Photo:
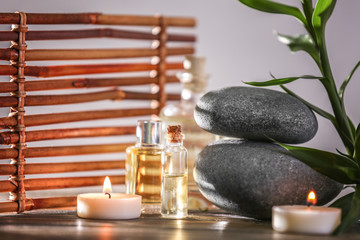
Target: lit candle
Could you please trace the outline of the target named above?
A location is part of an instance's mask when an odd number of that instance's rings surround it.
[[[341,209],[337,208],[323,207],[309,206],[316,204],[316,197],[315,192],[311,191],[308,196],[307,202],[308,206],[293,205],[281,206],[274,206],[272,209],[272,226],[275,231],[282,232],[302,233],[307,234],[328,234],[332,233],[341,222]]]
[[[112,193],[110,180],[107,176],[104,181],[103,193],[93,193],[79,194],[77,197],[77,212],[78,216],[83,218],[104,219],[131,219],[140,217],[141,213],[141,196],[137,195],[124,194],[118,193]]]

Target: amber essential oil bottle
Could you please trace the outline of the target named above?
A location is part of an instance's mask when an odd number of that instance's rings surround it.
[[[142,195],[143,213],[150,213],[159,211],[161,200],[161,155],[163,148],[161,136],[162,126],[162,121],[157,121],[143,120],[139,122],[138,120],[136,133],[137,137],[137,142],[135,146],[128,147],[126,151],[127,156],[126,159],[126,193],[130,194]]]
[[[180,125],[176,125],[172,126],[168,126],[167,145],[163,151],[161,156],[162,166],[161,189],[161,215],[166,218],[176,218],[174,219],[185,218],[188,214],[188,210],[187,206],[188,200],[188,174],[187,155],[187,151],[183,144],[183,136]]]

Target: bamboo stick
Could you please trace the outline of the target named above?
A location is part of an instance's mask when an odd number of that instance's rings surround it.
[[[47,130],[31,131],[25,131],[26,138],[26,142],[40,141],[47,140],[71,138],[96,137],[103,136],[128,135],[136,133],[136,126],[122,126],[120,127],[107,127],[85,128],[58,129]],[[0,144],[16,144],[19,140],[19,134],[16,132],[0,132]]]
[[[127,86],[138,85],[153,84],[157,82],[157,78],[145,77],[126,77],[124,78],[79,78],[67,79],[55,80],[49,79],[45,80],[29,81],[25,82],[25,90],[28,91],[54,90],[63,89],[86,88],[104,87],[115,86]],[[17,84],[13,82],[4,82],[0,84],[0,93],[12,92],[17,90]],[[166,83],[178,83],[179,81],[176,76],[166,76]]]
[[[19,55],[19,54],[18,50],[9,48],[5,49],[0,49],[0,60],[13,60],[13,61],[18,59]]]
[[[181,100],[181,95],[179,94],[166,94],[166,99],[169,101],[177,101]]]
[[[25,103],[24,106],[37,106],[54,105],[69,104],[91,102],[95,101],[108,100],[121,100],[125,99],[130,100],[155,100],[159,98],[159,94],[153,94],[149,93],[137,92],[124,91],[117,89],[113,90],[81,94],[52,95],[28,95],[24,100]],[[0,107],[16,107],[18,104],[18,98],[10,96],[0,96]],[[177,100],[174,93],[173,95],[173,100]]]
[[[94,176],[90,177],[77,177],[55,178],[51,178],[29,179],[24,180],[26,190],[30,191],[37,190],[46,190],[53,189],[70,188],[90,186],[103,185],[104,180],[106,176]],[[8,180],[3,180],[5,181],[0,181],[0,192],[12,192],[16,191],[16,186]],[[124,184],[126,178],[122,175],[117,176],[109,176],[111,180],[112,184]]]
[[[144,16],[122,15],[112,15],[96,13],[83,13],[61,14],[35,13],[27,13],[27,24],[89,24],[112,25],[154,26],[159,25],[159,18],[152,16]],[[166,20],[168,26],[181,27],[194,27],[196,23],[195,19],[191,18],[179,17],[164,17]],[[0,24],[15,24],[19,23],[20,19],[19,14],[15,13],[0,13]]]
[[[16,212],[18,209],[18,203],[16,202],[0,202],[0,213],[7,212]],[[28,208],[25,210],[29,210]]]
[[[0,192],[13,192],[17,190],[17,187],[12,183],[8,180],[2,180],[4,181],[0,181]]]
[[[72,207],[77,205],[77,197],[75,196],[71,196],[73,197],[62,197],[44,198],[32,199],[33,203],[33,206],[30,208],[30,205],[28,210],[35,209],[53,208],[68,207]]]
[[[67,146],[45,147],[40,147],[28,148],[24,150],[25,159],[26,158],[44,157],[59,156],[79,155],[90,154],[112,153],[114,152],[124,152],[128,146],[134,145],[132,143],[124,143],[120,144],[115,144],[93,145],[89,145]],[[11,148],[6,149],[0,149],[0,159],[10,159],[18,157],[18,150]]]
[[[89,102],[93,101],[108,100],[120,100],[125,98],[125,94],[123,91],[114,89],[116,90],[105,91],[92,93],[80,94],[53,95],[30,95],[26,96],[25,101],[25,106],[32,106],[53,105],[68,104]],[[18,100],[16,97],[8,96],[4,97],[0,95],[0,107],[14,107],[18,105]]]
[[[87,111],[77,112],[55,113],[51,114],[29,115],[24,115],[25,125],[29,127],[34,126],[62,123],[81,121],[103,119],[118,118],[127,117],[144,116],[158,113],[156,109],[146,108],[140,108],[138,109],[133,109],[111,110]],[[0,119],[0,129],[2,129],[16,126],[17,122],[16,117],[5,117]]]
[[[121,72],[128,72],[147,71],[156,70],[157,66],[152,64],[144,63],[133,63],[129,64],[100,64],[68,65],[46,66],[29,66],[25,67],[25,76],[46,77],[50,77],[71,75],[92,74],[108,73]],[[0,65],[0,75],[17,75],[17,67],[9,65]],[[171,70],[183,69],[182,63],[166,63],[166,69]]]
[[[99,29],[73,30],[44,31],[30,31],[26,33],[26,40],[58,40],[73,39],[96,38],[110,38],[127,39],[150,40],[158,40],[159,36],[151,33],[135,31],[120,30],[109,28],[103,28]],[[197,38],[193,35],[181,34],[169,34],[167,40],[167,41],[182,42],[195,42]],[[18,38],[18,33],[11,31],[0,31],[0,41],[16,41]]]
[[[26,210],[50,208],[71,207],[76,206],[77,202],[77,198],[76,196],[72,196],[70,197],[57,197],[47,198],[27,199],[26,202]],[[18,203],[14,201],[15,202],[0,202],[0,212],[16,212],[18,209]]]
[[[135,92],[126,91],[125,94],[124,99],[141,100],[154,100],[158,99],[158,94],[149,93],[145,93]]]
[[[25,53],[25,59],[28,61],[60,60],[75,60],[98,59],[125,58],[148,57],[155,56],[159,55],[159,49],[137,48],[129,48],[127,49],[61,49],[47,49],[27,50]],[[169,48],[165,51],[167,56],[181,55],[194,54],[194,48],[190,47],[183,47],[181,48]],[[12,60],[16,61],[18,58],[18,51],[15,49],[8,48],[6,49],[0,49],[0,60]]]
[[[84,162],[48,163],[40,163],[28,164],[24,165],[24,175],[31,174],[46,174],[59,173],[70,172],[87,171],[91,171],[113,169],[125,169],[125,160],[113,160],[111,161],[92,161]],[[16,165],[12,164],[0,164],[0,175],[12,175],[16,174],[17,170]]]

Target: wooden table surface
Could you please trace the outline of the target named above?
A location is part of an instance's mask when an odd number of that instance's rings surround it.
[[[82,219],[77,217],[75,210],[41,210],[19,214],[4,214],[0,215],[0,240],[13,239],[21,240],[44,239],[101,239],[105,240],[116,239],[170,239],[174,240],[191,239],[242,239],[247,240],[258,239],[296,239],[318,239],[325,240],[344,239],[349,240],[360,239],[360,225],[352,229],[351,233],[347,233],[336,237],[326,236],[312,236],[289,234],[282,234],[272,231],[270,222],[258,221],[246,219],[218,210],[206,212],[190,212],[188,219],[178,220],[172,220],[162,219],[159,214],[147,215],[142,215],[139,219],[115,221]]]

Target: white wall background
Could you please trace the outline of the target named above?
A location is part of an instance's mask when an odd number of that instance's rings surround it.
[[[30,0],[26,1],[18,0],[0,0],[0,12],[10,12],[19,11],[44,13],[49,12],[60,13],[83,12],[98,12],[116,14],[133,14],[152,15],[158,13],[170,16],[193,16],[198,20],[198,25],[195,31],[198,37],[197,47],[197,54],[207,58],[207,71],[211,76],[208,89],[213,90],[223,87],[244,85],[241,81],[261,81],[269,79],[270,70],[277,77],[297,76],[307,74],[318,74],[316,67],[310,58],[303,53],[291,54],[287,47],[278,42],[273,34],[273,30],[286,34],[293,34],[304,33],[301,25],[295,20],[288,16],[263,13],[251,9],[241,4],[236,0],[184,0],[180,1],[168,0],[109,0],[105,1],[89,0],[68,0],[54,1]],[[360,34],[359,30],[360,16],[360,1],[356,0],[339,1],[327,28],[327,37],[329,53],[335,77],[339,86],[360,58]],[[330,111],[330,107],[324,90],[317,80],[302,80],[289,84],[290,88],[311,102]],[[336,148],[343,150],[341,143],[335,131],[329,122],[318,116],[319,124],[319,129],[316,137],[304,145],[334,152]],[[360,76],[357,72],[346,93],[346,104],[348,113],[355,123],[360,122],[359,100]],[[109,40],[97,40],[96,45],[107,47]],[[289,4],[299,5],[300,1],[283,1]],[[7,110],[0,110],[1,116],[7,115]],[[6,30],[10,26],[0,26],[0,30]],[[9,43],[2,43],[1,47],[7,47]],[[68,47],[69,43],[65,41],[63,48]],[[36,43],[38,48],[42,43]]]
[[[304,74],[318,74],[316,67],[308,56],[303,53],[291,54],[286,47],[279,43],[272,33],[273,29],[286,34],[295,34],[304,32],[301,25],[295,20],[287,16],[269,14],[256,11],[244,6],[235,0],[184,0],[180,1],[168,0],[109,0],[105,1],[89,0],[73,0],[51,1],[31,0],[27,1],[15,0],[1,0],[1,12],[21,11],[30,12],[97,12],[119,14],[144,14],[151,15],[157,13],[178,16],[195,16],[199,22],[196,31],[198,37],[197,54],[207,57],[207,70],[211,77],[208,90],[229,86],[243,85],[242,81],[260,81],[268,79],[270,70],[276,77],[296,76]],[[347,0],[339,1],[327,28],[327,37],[329,53],[335,77],[339,85],[360,58],[360,35],[359,30],[360,16],[358,12],[360,8],[360,0]],[[329,105],[324,90],[316,80],[301,80],[288,86],[305,98],[330,111]],[[305,145],[331,151],[340,148],[341,143],[333,127],[319,116],[319,130],[315,138]],[[359,97],[357,93],[360,88],[359,74],[356,74],[346,93],[346,104],[348,113],[355,123],[360,122]],[[300,1],[281,1],[298,6]]]

